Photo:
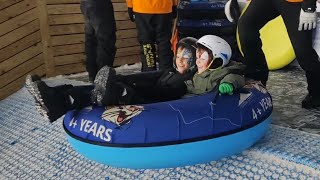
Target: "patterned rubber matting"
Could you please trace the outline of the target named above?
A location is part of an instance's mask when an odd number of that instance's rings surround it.
[[[62,125],[62,118],[52,124],[43,120],[34,107],[32,98],[24,88],[6,99],[0,102],[0,179],[101,179],[320,179],[320,159],[319,112],[315,110],[311,111],[300,109],[300,102],[305,93],[305,81],[301,70],[294,68],[271,73],[268,88],[273,96],[274,104],[273,125],[265,137],[252,147],[240,154],[209,163],[176,168],[160,169],[146,169],[138,170],[115,168],[107,166],[91,161],[74,151],[67,141]],[[82,82],[58,78],[47,81],[51,86],[63,83],[82,84]]]
[[[307,94],[306,86],[307,87],[305,76],[303,71],[299,67],[292,65],[280,70],[270,72],[269,79],[267,86],[268,90],[271,94],[273,99],[274,106],[273,117],[273,123],[282,126],[317,134],[320,134],[320,109],[308,110],[301,108],[301,102]]]

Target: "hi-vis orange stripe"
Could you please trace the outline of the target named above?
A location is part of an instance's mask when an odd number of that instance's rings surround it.
[[[303,0],[285,0],[288,2],[303,2]]]

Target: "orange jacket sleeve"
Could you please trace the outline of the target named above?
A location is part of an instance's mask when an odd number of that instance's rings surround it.
[[[173,6],[177,6],[177,0],[172,0]]]
[[[132,8],[133,7],[132,0],[126,0],[127,6],[128,8]]]
[[[172,6],[176,6],[177,4],[177,0],[126,0],[127,6],[129,8],[133,8],[133,11],[137,13],[152,14],[162,14],[171,13],[172,11]]]

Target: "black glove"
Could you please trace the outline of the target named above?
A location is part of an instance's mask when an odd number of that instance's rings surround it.
[[[313,13],[316,11],[316,1],[314,0],[304,0],[301,4],[301,6],[304,12]]]
[[[177,6],[172,6],[172,17],[174,20],[177,16]]]
[[[128,8],[128,14],[131,21],[134,22],[135,21],[134,16],[133,9],[132,8]]]

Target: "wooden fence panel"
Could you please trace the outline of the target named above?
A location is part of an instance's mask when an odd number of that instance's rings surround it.
[[[55,65],[59,66],[64,65],[70,64],[81,63],[85,64],[85,53],[77,53],[73,54],[61,56],[58,56],[54,57]]]
[[[31,2],[34,0],[24,0],[26,1],[22,1],[11,6],[0,11],[0,23],[1,23],[17,16],[32,9],[36,7],[36,4]]]
[[[85,71],[85,62],[86,56],[84,50],[84,43],[85,39],[84,30],[84,20],[80,10],[80,0],[3,0],[0,4],[0,100],[21,88],[25,80],[25,76],[30,73],[49,76],[64,74],[71,74]],[[115,59],[114,66],[134,63],[139,61],[139,44],[137,40],[137,33],[135,27],[135,23],[130,21],[128,16],[126,2],[125,0],[112,0],[113,4],[117,30],[116,35],[117,39],[116,43],[117,51]]]
[[[50,15],[48,21],[49,19],[49,25],[56,25],[71,24],[80,23],[84,23],[83,15],[81,14],[63,14],[61,15]]]
[[[8,72],[0,76],[0,88],[2,88],[15,80],[23,76],[28,72],[33,71],[31,70],[35,69],[43,64],[43,54],[38,54],[40,55],[36,56],[20,65]]]
[[[23,26],[24,25],[28,23],[37,19],[37,12],[35,7],[34,9],[33,9],[22,14],[14,18],[13,18],[9,21],[3,22],[0,26],[1,31],[0,32],[0,36],[1,36],[13,30]]]
[[[132,37],[134,38],[119,39],[117,40],[116,45],[117,48],[130,47],[135,46],[139,46],[139,43],[136,37]]]
[[[47,4],[47,5],[54,4],[79,4],[81,0],[46,0]]]
[[[1,63],[0,64],[0,75],[2,75],[9,72],[11,70],[29,60],[38,55],[42,53],[42,43],[40,42],[36,44],[19,53],[18,53],[12,57]]]
[[[0,100],[11,94],[21,88],[25,80],[26,74],[36,72],[40,75],[45,75],[43,57],[43,46],[41,41],[40,26],[39,20],[38,18],[39,14],[37,9],[35,0],[3,0],[0,5],[0,82]]]
[[[5,0],[1,2],[0,5],[0,9],[2,12],[3,9],[13,5],[19,2],[24,1],[22,0]]]
[[[84,24],[66,24],[64,25],[58,25],[50,26],[49,31],[49,35],[54,36],[54,35],[58,35],[73,34],[84,33]]]
[[[20,77],[11,83],[6,86],[2,88],[1,87],[0,96],[0,100],[5,98],[15,92],[23,87],[25,80],[25,76],[21,76],[23,77]],[[27,73],[34,74],[38,74],[39,76],[43,76],[45,73],[45,69],[44,65],[42,65],[38,67]]]
[[[48,16],[48,28],[50,42],[49,47],[52,53],[52,58],[55,65],[55,74],[59,74],[62,72],[70,73],[84,70],[81,66],[85,66],[84,41],[85,41],[84,34],[84,20],[80,10],[80,0],[47,0]],[[137,34],[134,23],[130,21],[127,12],[127,8],[125,0],[114,0],[113,3],[117,29],[116,35],[117,39],[116,45],[117,51],[114,64],[115,66],[125,64],[126,58],[130,63],[139,62],[139,44],[137,40]],[[70,68],[74,66],[76,68]]]
[[[48,14],[51,15],[68,14],[77,14],[81,13],[79,4],[61,4],[57,5],[50,5],[46,6],[48,7]]]
[[[47,4],[79,4],[81,0],[46,0]],[[110,0],[114,3],[124,3],[127,1],[125,0]]]
[[[57,74],[69,74],[82,72],[86,71],[84,63],[80,62],[82,63],[69,64],[61,66],[56,66],[56,70]]]
[[[1,62],[19,53],[25,49],[41,41],[41,36],[39,31],[37,31],[33,33],[11,44],[2,49],[0,49],[0,54],[1,54],[0,58],[0,62]]]
[[[53,36],[51,38],[51,45],[54,46],[62,45],[75,44],[84,43],[85,39],[84,34],[67,34],[69,35]]]
[[[32,21],[32,22],[18,28],[0,37],[0,49],[1,49],[31,34],[39,30],[39,21],[37,20]]]
[[[56,35],[73,34],[84,33],[84,24],[82,23],[73,23],[71,24],[53,25],[50,26],[49,30],[49,34],[53,36]],[[121,21],[117,21],[116,24],[117,30],[118,32],[121,30],[127,30],[136,31],[135,27],[135,23],[130,21],[131,20],[125,20]],[[135,36],[136,38],[136,33]]]

